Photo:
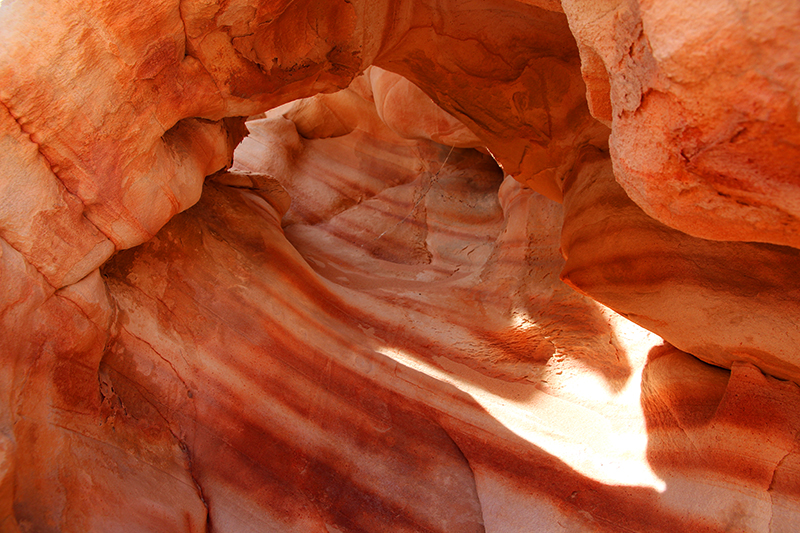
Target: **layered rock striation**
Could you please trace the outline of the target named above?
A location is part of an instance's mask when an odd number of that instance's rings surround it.
[[[798,9],[786,3],[682,5],[677,3],[516,1],[172,2],[87,1],[47,5],[19,0],[0,4],[0,272],[0,532],[172,531],[253,532],[795,531],[800,523],[800,377],[795,196]]]

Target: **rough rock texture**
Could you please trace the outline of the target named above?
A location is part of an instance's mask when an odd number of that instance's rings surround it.
[[[688,5],[675,1],[606,0],[589,2],[564,0],[563,5],[579,47],[589,103],[594,115],[612,125],[611,147],[616,177],[630,197],[651,216],[686,233],[708,239],[764,242],[799,247],[800,239],[800,186],[797,169],[800,164],[800,128],[798,110],[800,87],[800,3],[776,0],[754,3],[735,1],[714,1]]]
[[[130,0],[103,3],[99,0],[43,6],[31,1],[2,4],[3,51],[0,55],[0,98],[4,128],[22,138],[12,141],[39,154],[19,154],[23,161],[3,160],[4,174],[29,166],[44,165],[42,186],[54,189],[50,196],[68,195],[60,219],[86,217],[85,230],[74,237],[83,247],[57,263],[79,279],[107,258],[114,249],[101,240],[103,234],[120,250],[148,240],[171,216],[198,201],[203,177],[225,166],[241,131],[229,117],[248,116],[303,96],[346,87],[355,75],[370,64],[390,65],[436,97],[441,105],[469,123],[510,174],[519,175],[554,197],[577,145],[589,142],[603,143],[606,132],[586,111],[577,52],[564,15],[516,2],[480,2],[412,3],[408,0],[260,3],[243,0],[221,3],[164,0],[146,5]],[[38,202],[26,207],[16,202],[2,211],[32,217],[42,212]],[[487,11],[504,31],[488,31],[485,21]],[[49,262],[30,253],[33,264]],[[33,22],[47,31],[30,31]]]
[[[0,2],[0,328],[0,532],[241,532],[796,531],[800,526],[800,366],[797,347],[797,54],[798,8],[790,3],[711,2],[699,7],[676,2],[472,1],[108,1]]]

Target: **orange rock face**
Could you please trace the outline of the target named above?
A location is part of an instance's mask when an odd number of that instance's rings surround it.
[[[800,319],[800,287],[795,274],[800,266],[800,251],[793,248],[757,243],[707,241],[684,234],[649,217],[629,199],[614,178],[610,161],[601,154],[587,154],[585,163],[565,191],[565,221],[562,234],[562,250],[568,259],[561,277],[571,286],[598,299],[637,323],[658,334],[677,347],[711,363],[729,367],[736,361],[752,362],[773,375],[800,383],[800,361],[794,348],[800,333],[796,325]]]
[[[796,170],[800,162],[800,128],[796,106],[800,95],[800,28],[800,5],[772,0],[752,7],[729,2],[712,2],[690,8],[679,2],[661,2],[616,0],[589,2],[566,0],[562,3],[581,51],[583,73],[588,87],[588,99],[596,117],[612,122],[611,148],[616,177],[627,193],[649,215],[688,234],[707,239],[763,242],[798,247],[799,187]]]
[[[800,529],[800,380],[795,179],[798,9],[788,4],[686,6],[673,2],[478,1],[210,2],[82,2],[47,5],[20,0],[0,3],[0,280],[0,532],[366,532],[701,531],[786,532]]]

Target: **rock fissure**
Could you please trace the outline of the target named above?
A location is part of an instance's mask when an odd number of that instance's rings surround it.
[[[212,522],[209,503],[202,487],[196,475],[195,469],[190,449],[186,443],[173,433],[173,436],[177,442],[186,459],[187,465],[187,470],[193,482],[199,498],[205,510],[206,515],[205,530],[207,533],[212,531]]]
[[[20,120],[4,102],[0,101],[0,105],[15,122],[28,141],[36,147],[37,153],[42,159],[47,166],[50,173],[55,179],[59,186],[59,188],[76,200],[81,206],[81,219],[89,225],[100,234],[110,241],[110,237],[98,226],[90,219],[86,215],[86,205],[82,198],[69,189],[64,181],[55,170],[56,167],[45,154],[40,144],[33,140],[31,134],[24,126]],[[43,276],[50,283],[49,279],[42,272],[40,267],[35,265],[33,261],[30,260],[29,255],[15,247],[20,254],[26,257],[26,261],[39,271]],[[14,246],[10,242],[6,239],[7,244]],[[0,234],[2,234],[2,228],[0,228]]]
[[[146,345],[163,361],[167,364],[183,387],[186,392],[189,393],[190,389],[172,362],[164,356],[147,340],[130,332],[125,326],[119,326],[120,330],[125,331],[130,335]]]
[[[20,130],[25,136],[29,142],[35,146],[38,154],[46,164],[49,171],[58,182],[65,192],[71,195],[83,205],[83,211],[86,210],[85,204],[81,198],[69,189],[64,181],[55,170],[57,167],[47,156],[42,149],[42,145],[38,142],[34,141],[32,135],[34,134],[27,129],[21,121],[21,118],[15,115],[7,104],[1,101],[0,104],[11,118],[15,121]]]

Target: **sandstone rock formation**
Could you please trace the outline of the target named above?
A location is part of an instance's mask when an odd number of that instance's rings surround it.
[[[715,1],[688,7],[683,3],[618,0],[591,2],[563,0],[563,7],[579,46],[588,99],[596,117],[613,122],[611,144],[616,177],[630,197],[651,216],[683,232],[707,239],[763,242],[797,247],[800,243],[797,166],[800,162],[800,130],[797,106],[800,88],[800,5],[794,2],[768,1],[755,4]]]
[[[800,251],[793,248],[757,243],[710,241],[693,237],[668,227],[649,217],[629,199],[614,178],[609,159],[595,152],[587,154],[581,171],[569,182],[565,192],[565,221],[562,234],[562,252],[568,258],[561,277],[575,288],[590,295],[661,336],[677,347],[711,363],[729,367],[736,361],[750,361],[775,376],[800,382],[800,355],[795,348],[800,340],[800,286],[796,275],[800,262]]]
[[[798,359],[797,214],[797,6],[713,2],[700,8],[675,2],[538,0],[277,2],[172,0],[51,3],[0,2],[0,273],[0,532],[167,531],[258,532],[796,531],[800,525],[800,363]]]

